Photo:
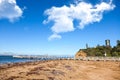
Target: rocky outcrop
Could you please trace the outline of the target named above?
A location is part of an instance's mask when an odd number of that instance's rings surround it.
[[[75,58],[84,57],[88,56],[87,55],[84,51],[81,50],[77,52],[75,56]]]

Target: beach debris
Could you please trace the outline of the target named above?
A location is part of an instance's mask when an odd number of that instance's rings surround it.
[[[72,67],[68,65],[65,66],[65,68],[69,69],[67,70],[72,70]]]
[[[49,80],[55,80],[55,78],[53,77],[48,77]]]
[[[51,73],[57,76],[58,75],[64,75],[64,71],[63,73],[62,71],[53,69]]]

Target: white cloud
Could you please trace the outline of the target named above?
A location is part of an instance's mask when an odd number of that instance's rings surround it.
[[[52,21],[54,22],[53,27],[52,25],[51,29],[53,33],[52,37],[54,34],[58,35],[60,33],[74,31],[76,26],[73,22],[75,21],[73,20],[77,20],[79,22],[78,25],[79,23],[78,27],[81,29],[83,29],[86,25],[96,22],[100,22],[100,21],[103,17],[103,12],[113,10],[115,6],[116,5],[112,4],[112,1],[108,2],[110,3],[102,2],[99,4],[93,5],[89,3],[81,2],[79,2],[75,4],[70,4],[70,6],[67,6],[65,5],[61,7],[53,7],[49,9],[48,8],[45,12],[46,15],[48,15],[48,19],[43,21],[45,22],[44,23],[46,24]],[[51,38],[51,39],[60,38],[58,37],[53,37],[55,38]]]
[[[22,16],[23,11],[22,11],[18,5],[16,4],[16,0],[0,0],[0,19],[10,19],[8,20],[12,22],[16,19],[17,19]]]
[[[48,40],[52,40],[58,38],[56,39],[60,39],[63,38],[59,35],[54,33],[54,34],[51,35],[48,39]]]

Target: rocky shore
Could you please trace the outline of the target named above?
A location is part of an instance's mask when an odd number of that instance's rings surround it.
[[[0,65],[0,80],[120,80],[120,62],[108,61],[88,61],[70,60],[53,60],[49,61],[40,61],[32,62],[18,63],[8,64]]]

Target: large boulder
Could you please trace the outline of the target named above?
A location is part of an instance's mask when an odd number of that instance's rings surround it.
[[[77,52],[75,56],[75,58],[84,57],[88,56],[87,55],[84,51],[81,50]]]

